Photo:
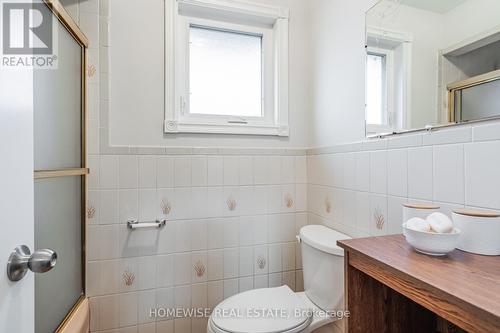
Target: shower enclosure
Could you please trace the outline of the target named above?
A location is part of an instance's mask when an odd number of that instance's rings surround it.
[[[36,249],[51,249],[57,253],[57,265],[51,270],[43,274],[35,274],[35,333],[47,333],[62,330],[71,313],[85,297],[85,234],[86,176],[89,171],[86,167],[85,130],[86,109],[85,98],[86,39],[57,1],[45,1],[46,6],[41,6],[42,10],[52,14],[57,28],[54,28],[57,51],[57,69],[35,69],[33,73],[34,111],[34,243]]]

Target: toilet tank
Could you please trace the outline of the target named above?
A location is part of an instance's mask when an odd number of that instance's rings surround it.
[[[344,291],[344,250],[336,245],[337,240],[349,239],[350,237],[327,227],[319,225],[309,225],[301,228],[299,236],[301,243],[301,249],[303,269],[305,293],[312,302],[323,310],[327,311],[344,310],[344,303],[343,299]]]

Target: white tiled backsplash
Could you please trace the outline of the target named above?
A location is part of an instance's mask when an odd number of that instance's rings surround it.
[[[308,224],[324,224],[352,236],[384,235],[401,232],[402,204],[406,202],[431,202],[439,204],[445,214],[458,207],[500,209],[500,125],[495,123],[383,139],[309,150],[308,156],[272,155],[92,155],[89,198],[88,294],[91,298],[93,331],[120,327],[120,332],[136,329],[171,327],[177,332],[205,332],[206,320],[199,319],[150,322],[148,312],[151,307],[214,306],[224,298],[247,289],[286,284],[297,290],[303,289],[300,249],[294,238],[301,226]],[[162,231],[128,231],[125,226],[126,219],[150,220],[164,217],[170,221]]]
[[[91,156],[94,166],[89,181],[88,218],[88,292],[93,310],[92,330],[103,330],[149,323],[149,309],[157,307],[212,307],[225,298],[248,289],[286,284],[300,291],[303,287],[300,254],[300,249],[295,237],[301,227],[307,223],[307,212],[306,156],[271,156],[197,155],[175,156],[119,155]],[[131,231],[126,228],[126,221],[132,219],[148,221],[164,217],[169,221],[162,230],[139,230]],[[202,332],[206,321],[192,320],[193,332]],[[190,325],[184,319],[181,325]],[[190,330],[175,330],[182,333]]]
[[[310,149],[308,159],[308,202],[309,224],[322,223],[353,236],[383,235],[402,232],[402,203],[409,202],[435,203],[441,206],[443,212],[449,214],[454,208],[467,207],[500,210],[500,122],[459,127],[420,134],[406,135],[320,149]]]

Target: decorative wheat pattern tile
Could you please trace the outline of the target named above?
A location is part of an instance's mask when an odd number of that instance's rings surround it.
[[[227,199],[226,203],[227,205],[227,206],[230,211],[234,211],[236,208],[237,204],[235,199],[231,196]]]
[[[162,199],[160,206],[162,213],[166,216],[170,214],[172,208],[170,202],[163,200]]]
[[[385,222],[385,218],[381,211],[380,207],[377,207],[374,212],[374,218],[376,225],[377,229],[382,230],[384,226]]]
[[[197,277],[200,278],[204,276],[206,270],[205,266],[202,261],[197,261],[195,265],[194,264],[194,269]]]
[[[294,205],[294,201],[292,195],[289,193],[288,192],[285,196],[285,204],[287,208],[292,208]]]
[[[93,219],[95,216],[96,211],[95,207],[91,206],[90,205],[87,209],[87,218],[89,219]]]
[[[266,265],[266,259],[264,257],[260,256],[257,259],[257,264],[259,269],[264,269]]]
[[[325,209],[326,213],[330,214],[332,210],[332,205],[331,201],[329,197],[328,197],[326,198],[325,199]]]
[[[95,74],[97,70],[96,69],[96,68],[93,64],[89,66],[87,71],[88,77],[92,78]]]
[[[122,275],[122,278],[126,286],[132,286],[135,280],[135,274],[134,274],[127,269],[127,270],[124,271]]]

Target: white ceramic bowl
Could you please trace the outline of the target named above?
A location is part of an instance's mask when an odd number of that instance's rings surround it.
[[[454,228],[452,233],[437,233],[418,231],[412,229],[406,228],[406,224],[403,225],[404,234],[408,243],[417,251],[426,254],[434,256],[443,256],[451,252],[456,248],[460,234],[460,229]]]

